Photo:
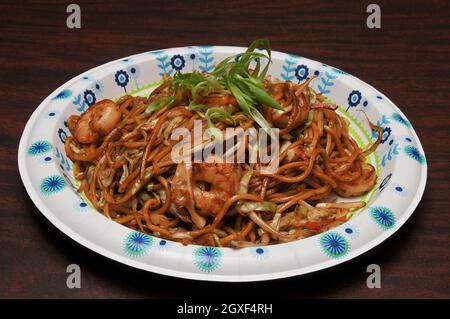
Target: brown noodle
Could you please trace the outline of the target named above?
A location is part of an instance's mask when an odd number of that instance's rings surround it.
[[[94,207],[116,222],[142,232],[187,244],[238,247],[272,244],[304,238],[324,231],[347,221],[350,209],[362,207],[360,203],[345,205],[324,205],[331,202],[333,192],[343,196],[358,196],[372,189],[376,179],[374,168],[365,162],[365,157],[375,150],[381,139],[379,128],[371,124],[371,128],[378,131],[378,141],[362,150],[350,135],[347,123],[320,94],[316,94],[316,101],[312,101],[309,81],[297,85],[291,82],[271,82],[270,78],[264,82],[271,88],[271,95],[287,110],[283,114],[263,105],[257,107],[272,126],[280,128],[281,151],[279,169],[271,174],[262,172],[260,164],[195,164],[190,169],[173,162],[170,156],[171,150],[178,141],[170,141],[170,134],[174,129],[183,127],[192,132],[195,120],[202,120],[206,129],[206,124],[201,112],[189,109],[190,96],[170,87],[172,79],[166,76],[165,80],[148,98],[125,96],[113,104],[120,114],[111,131],[101,134],[93,143],[82,143],[76,138],[83,116],[94,116],[95,111],[88,110],[84,115],[71,117],[68,122],[72,134],[65,143],[65,151],[74,164],[75,177],[81,182],[79,191],[85,194]],[[217,125],[222,131],[227,127],[240,127],[244,129],[255,126],[254,122],[236,108],[236,102],[231,94],[225,91],[202,95],[203,104],[222,107],[233,105],[232,120],[221,120]],[[145,112],[150,103],[171,95],[175,96],[173,103],[147,116]],[[231,185],[214,185],[216,179],[196,179],[207,169],[217,170],[216,174],[222,174]],[[243,192],[237,190],[245,175],[250,178]],[[177,187],[178,178],[177,171],[185,173],[184,185]],[[250,204],[270,207],[245,210],[241,207]],[[220,209],[213,208],[216,197],[221,196]],[[234,190],[226,192],[228,186]]]

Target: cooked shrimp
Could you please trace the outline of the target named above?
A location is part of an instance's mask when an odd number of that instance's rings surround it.
[[[112,131],[121,118],[121,111],[113,101],[109,100],[103,100],[95,104],[92,111],[92,119],[90,123],[91,128],[102,136],[106,135]]]
[[[69,117],[67,124],[75,139],[82,144],[90,144],[99,140],[99,138],[106,135],[112,131],[121,118],[121,111],[113,101],[106,99],[91,106],[80,116],[76,115]]]
[[[376,182],[377,176],[374,167],[370,164],[366,163],[362,163],[361,170],[362,170],[361,174],[357,179],[347,182],[338,182],[338,186],[335,190],[340,196],[347,197],[353,197],[360,196],[372,189]]]
[[[178,164],[176,172],[172,181],[171,188],[172,199],[176,205],[185,207],[190,212],[193,222],[197,224],[195,220],[199,220],[199,216],[196,215],[195,210],[190,206],[193,202],[198,209],[201,215],[206,216],[210,215],[215,216],[220,210],[228,199],[237,193],[241,175],[238,165],[227,163],[221,163],[215,158],[210,157],[209,162],[194,163],[193,169],[187,168],[184,162]]]
[[[96,142],[99,138],[99,134],[91,129],[90,125],[92,114],[93,113],[88,110],[77,120],[72,132],[75,140],[82,144],[90,144]]]
[[[78,115],[71,115],[67,120],[67,125],[69,129],[72,133],[74,132],[77,124],[80,118],[80,116]]]
[[[218,211],[222,208],[225,202],[238,191],[241,174],[237,165],[228,163],[220,163],[214,158],[212,158],[213,162],[209,161],[205,163],[194,164],[193,174],[194,181],[206,183],[209,188],[209,190],[196,186],[194,189],[194,198],[196,207],[199,209],[201,214],[205,216],[210,215],[216,215]]]

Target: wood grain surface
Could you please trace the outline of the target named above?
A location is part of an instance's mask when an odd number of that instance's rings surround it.
[[[0,5],[0,73],[1,77],[0,156],[0,298],[116,298],[137,297],[234,296],[354,298],[450,297],[450,197],[449,193],[450,161],[450,6],[448,1],[376,1],[382,9],[382,29],[367,29],[366,24],[368,1],[153,1],[76,1],[81,7],[82,28],[71,30],[66,27],[68,1],[2,1]],[[393,236],[370,252],[334,268],[307,275],[270,282],[235,284],[209,283],[177,279],[137,270],[112,261],[81,246],[64,235],[42,216],[27,195],[18,173],[17,162],[17,148],[22,131],[31,113],[50,92],[73,77],[97,65],[136,53],[169,47],[206,44],[245,46],[258,37],[269,37],[274,50],[298,54],[342,69],[373,85],[396,103],[412,123],[423,144],[428,161],[428,180],[424,197],[410,220]],[[67,289],[66,284],[66,266],[72,263],[80,265],[82,273],[82,289]],[[366,288],[366,267],[373,263],[380,264],[382,273],[382,289]]]

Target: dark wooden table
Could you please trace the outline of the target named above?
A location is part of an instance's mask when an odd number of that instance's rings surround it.
[[[366,4],[355,1],[289,1],[200,1],[129,1],[76,1],[81,7],[82,28],[71,30],[66,27],[66,3],[62,1],[3,1],[0,5],[0,72],[1,76],[0,163],[0,298],[77,298],[170,297],[222,295],[233,296],[261,296],[357,298],[450,297],[450,197],[449,190],[450,168],[450,7],[448,1],[375,1],[381,6],[382,29],[366,28]],[[246,45],[258,37],[269,37],[275,50],[298,54],[338,67],[370,83],[392,99],[410,119],[424,146],[428,163],[428,181],[423,200],[409,221],[396,234],[373,250],[338,267],[303,276],[270,282],[238,284],[207,283],[171,278],[134,269],[109,260],[81,246],[60,232],[41,215],[29,198],[19,177],[17,165],[17,147],[24,125],[37,105],[58,86],[86,70],[114,59],[145,51],[168,47],[205,44]],[[82,289],[66,288],[66,266],[72,263],[80,264],[82,273]],[[366,288],[366,266],[372,263],[380,264],[382,273],[382,289]]]

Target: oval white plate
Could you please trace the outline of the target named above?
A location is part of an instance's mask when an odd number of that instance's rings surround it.
[[[193,70],[210,71],[219,60],[242,51],[246,48],[215,46],[202,46],[167,49],[139,54],[105,64],[79,75],[57,89],[42,102],[32,115],[25,128],[20,143],[18,156],[19,168],[23,182],[32,200],[42,213],[58,228],[77,242],[105,256],[128,265],[161,274],[194,279],[217,281],[253,281],[274,279],[302,274],[333,266],[362,254],[380,243],[394,233],[410,217],[422,196],[426,182],[427,166],[422,146],[410,123],[398,108],[385,96],[369,85],[342,71],[327,65],[298,56],[274,52],[270,74],[281,79],[302,82],[309,76],[317,76],[311,86],[341,106],[339,110],[351,123],[351,133],[361,146],[370,143],[372,133],[362,111],[383,129],[383,140],[376,153],[370,156],[369,160],[376,168],[379,177],[374,190],[362,198],[368,202],[366,208],[357,213],[350,221],[332,230],[306,239],[284,244],[235,250],[228,248],[217,248],[192,245],[186,246],[133,231],[108,219],[90,207],[84,199],[77,194],[72,173],[72,164],[64,154],[63,142],[69,133],[65,121],[70,115],[81,112],[96,101],[106,98],[116,99],[125,94],[143,95],[149,93],[159,82],[163,73],[173,74],[177,70],[188,72]]]

